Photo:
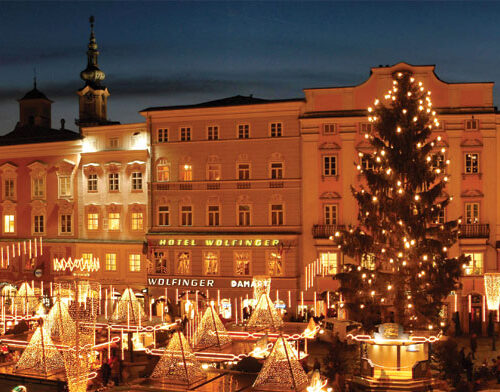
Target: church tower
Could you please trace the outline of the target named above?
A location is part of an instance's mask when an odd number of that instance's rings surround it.
[[[18,100],[20,112],[19,126],[24,127],[28,126],[32,127],[34,126],[46,128],[51,128],[51,107],[52,101],[44,94],[37,89],[36,83],[36,79],[34,79],[34,85],[32,90],[25,94],[22,98]]]
[[[102,125],[111,123],[107,119],[107,99],[110,94],[107,88],[100,83],[105,79],[105,73],[98,68],[98,56],[99,54],[98,47],[94,33],[94,18],[92,15],[89,19],[91,30],[87,53],[87,67],[80,74],[81,79],[85,82],[85,86],[77,91],[79,97],[79,118],[76,122],[79,127],[88,126]]]

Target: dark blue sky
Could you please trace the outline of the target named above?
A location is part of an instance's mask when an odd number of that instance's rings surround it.
[[[125,122],[142,121],[138,111],[146,107],[195,103],[240,94],[268,98],[285,98],[302,97],[302,88],[358,84],[368,78],[370,67],[404,61],[414,64],[437,64],[436,72],[442,80],[452,82],[475,81],[500,81],[500,3],[486,2],[160,2],[4,2],[0,3],[0,134],[12,130],[18,118],[18,105],[16,100],[32,87],[33,67],[37,69],[39,88],[53,100],[53,127],[63,116],[74,130],[73,120],[79,115],[75,91],[83,85],[78,73],[86,66],[86,47],[89,35],[88,16],[94,14],[96,19],[95,31],[101,54],[98,63],[107,76],[105,83],[110,91],[108,114],[110,119]],[[499,90],[495,87],[495,103],[500,102]]]

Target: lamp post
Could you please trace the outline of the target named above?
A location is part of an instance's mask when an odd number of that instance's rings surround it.
[[[498,312],[499,307],[500,303],[500,273],[485,273],[484,276],[485,291],[487,302],[487,306],[490,311]],[[495,322],[492,318],[493,325],[492,336],[492,350],[496,352],[496,339]]]

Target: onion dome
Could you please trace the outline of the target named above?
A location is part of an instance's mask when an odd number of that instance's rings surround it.
[[[101,81],[105,79],[105,73],[99,69],[98,64],[98,56],[99,54],[98,47],[94,33],[94,18],[92,15],[89,20],[91,28],[90,40],[88,46],[87,55],[88,61],[86,69],[81,72],[80,75],[81,79],[85,81],[86,85],[99,86]]]

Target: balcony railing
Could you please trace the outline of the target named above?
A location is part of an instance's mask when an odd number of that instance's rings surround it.
[[[312,231],[313,237],[314,238],[319,238],[328,239],[329,237],[334,235],[336,231],[345,229],[344,225],[313,225]]]
[[[489,238],[490,233],[489,224],[460,224],[459,227],[459,238]]]

